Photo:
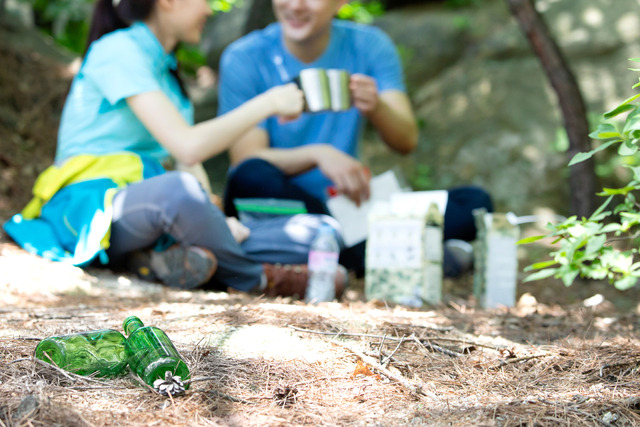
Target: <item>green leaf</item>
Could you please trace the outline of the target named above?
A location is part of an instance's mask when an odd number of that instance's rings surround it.
[[[621,135],[619,131],[613,124],[609,123],[601,123],[594,131],[589,134],[590,137],[594,139],[608,139],[612,138],[621,137]]]
[[[596,267],[590,269],[585,275],[590,278],[592,279],[599,280],[603,280],[607,278],[609,274],[609,270],[605,267],[601,266],[594,266]]]
[[[620,143],[620,140],[615,140],[613,141],[609,141],[602,144],[598,147],[591,151],[586,153],[578,153],[573,157],[569,163],[569,167],[575,164],[586,160],[592,157],[596,153],[603,150],[616,143]]]
[[[631,271],[631,267],[633,263],[633,255],[630,253],[617,251],[615,250],[611,250],[604,253],[601,257],[602,263],[612,270],[621,273],[627,273],[627,274]]]
[[[598,213],[589,218],[589,221],[595,222],[599,222],[611,215],[611,211],[607,211],[599,213]],[[604,194],[600,194],[598,195],[602,195]]]
[[[569,163],[569,166],[582,162],[591,158],[595,152],[596,151],[590,151],[592,152],[584,153],[578,153],[573,157]]]
[[[522,240],[517,241],[517,244],[527,244],[535,242],[544,238],[548,236],[544,235],[536,235],[538,236],[533,236],[521,239]]]
[[[636,94],[626,100],[617,107],[604,114],[604,119],[609,119],[614,117],[627,111],[637,108],[637,106],[629,104],[640,97],[640,94]]]
[[[621,227],[620,224],[615,223],[611,223],[604,226],[601,231],[603,233],[617,232],[620,231]]]
[[[557,269],[544,269],[528,276],[524,279],[524,282],[530,282],[532,281],[539,280],[553,276],[559,270]]]
[[[599,252],[601,248],[605,245],[607,239],[605,235],[596,235],[589,239],[587,243],[585,251],[585,255],[589,255],[594,254]]]
[[[637,107],[631,104],[622,104],[606,113],[602,116],[606,119],[610,119],[626,112],[632,110],[636,108]]]
[[[614,284],[615,288],[622,291],[632,288],[638,284],[638,278],[630,275],[615,281]]]
[[[537,270],[549,267],[553,265],[556,265],[558,263],[554,260],[549,260],[547,261],[546,261],[535,263],[525,268],[525,271]]]
[[[640,180],[640,166],[624,165],[624,166],[632,171],[635,180],[638,181]],[[637,183],[633,182],[631,184],[637,185]]]
[[[625,195],[629,193],[631,191],[635,190],[635,187],[631,186],[621,188],[617,189],[607,188],[603,188],[603,191],[598,194],[603,195]]]
[[[613,198],[613,196],[610,196],[592,215],[589,219],[594,220],[594,218],[603,213],[604,209],[606,208]]]
[[[618,153],[619,155],[624,157],[629,156],[636,154],[638,150],[638,146],[630,143],[631,142],[625,141],[625,143],[621,144],[618,148]]]
[[[562,239],[563,241],[563,237],[561,236],[559,237],[552,242],[552,244],[555,244],[561,241]]]
[[[637,108],[627,116],[623,127],[621,133],[632,139],[626,141],[627,144],[637,146],[637,141],[633,141],[633,139],[637,139],[638,135],[638,130],[640,130],[640,109]]]
[[[562,273],[560,277],[566,287],[568,287],[572,285],[575,279],[578,275],[580,273],[579,269],[576,268],[572,270],[565,273]]]

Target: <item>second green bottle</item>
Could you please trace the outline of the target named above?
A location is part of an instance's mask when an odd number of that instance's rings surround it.
[[[183,382],[190,378],[189,368],[165,332],[157,327],[149,326],[144,326],[143,322],[136,316],[128,316],[123,323],[123,328],[127,337],[125,344],[125,354],[131,370],[153,388],[155,379],[165,379],[165,372],[169,371],[175,376],[180,376]],[[188,389],[188,382],[184,387]]]

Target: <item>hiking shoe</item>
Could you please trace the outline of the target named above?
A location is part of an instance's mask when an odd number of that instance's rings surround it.
[[[217,259],[209,250],[195,246],[185,247],[174,245],[169,248],[160,252],[153,250],[139,251],[131,254],[127,262],[128,268],[137,274],[141,279],[154,282],[158,281],[168,286],[183,289],[193,289],[207,282],[214,274],[218,265]]]
[[[300,299],[304,299],[308,283],[309,274],[307,264],[301,264],[293,265],[289,264],[263,264],[264,272],[267,278],[267,285],[264,290],[264,294],[269,297],[282,296],[293,296]],[[348,274],[346,269],[339,264],[335,278],[335,298],[340,299],[347,285]]]

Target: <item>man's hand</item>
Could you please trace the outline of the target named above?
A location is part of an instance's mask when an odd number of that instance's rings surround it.
[[[354,107],[358,109],[363,115],[368,116],[378,107],[379,99],[376,81],[371,77],[361,74],[353,74],[350,78],[350,83],[349,85]]]
[[[334,187],[337,192],[344,194],[352,200],[358,206],[369,198],[370,194],[370,172],[364,165],[352,157],[339,150],[329,145],[322,144],[320,153],[317,158],[317,167],[334,183]]]

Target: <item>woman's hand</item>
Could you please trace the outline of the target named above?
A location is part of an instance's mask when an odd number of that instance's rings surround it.
[[[303,92],[299,89],[297,85],[293,83],[274,87],[265,92],[265,96],[266,96],[270,105],[274,110],[273,114],[278,115],[283,121],[290,121],[296,119],[302,111],[304,106],[304,97]]]
[[[227,217],[226,220],[228,226],[234,239],[239,243],[241,243],[249,237],[250,233],[250,229],[244,225],[237,219],[234,217]]]

